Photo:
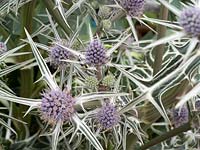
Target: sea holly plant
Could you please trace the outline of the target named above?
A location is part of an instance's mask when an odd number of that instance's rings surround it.
[[[6,99],[10,101],[30,106],[30,108],[27,113],[31,110],[39,107],[41,115],[41,119],[48,123],[49,124],[53,124],[55,127],[53,132],[52,133],[52,149],[56,149],[56,148],[58,141],[59,135],[63,122],[71,120],[75,123],[77,129],[79,130],[88,138],[95,148],[100,150],[103,149],[101,145],[95,136],[84,122],[80,120],[78,115],[75,111],[75,104],[77,100],[80,103],[86,99],[89,101],[96,98],[101,97],[106,98],[120,96],[124,96],[128,94],[124,93],[101,93],[91,96],[84,95],[83,97],[73,98],[70,93],[67,93],[71,91],[62,91],[54,80],[46,64],[33,41],[32,40],[28,32],[26,31],[27,36],[32,48],[40,69],[41,71],[42,77],[46,81],[50,88],[50,90],[47,89],[42,95],[42,100],[40,101],[30,100],[26,99],[22,100],[16,98]],[[117,115],[116,112],[110,113],[111,117],[113,116],[111,115]],[[116,124],[118,119],[116,118],[112,125]],[[111,111],[116,108],[112,108],[111,110],[107,110],[107,111]],[[117,117],[118,116],[114,116],[112,117]],[[112,126],[107,126],[110,127]]]
[[[124,150],[141,149],[198,149],[200,113],[199,91],[200,87],[199,73],[200,56],[199,47],[200,25],[199,19],[200,15],[200,2],[193,0],[184,0],[180,1],[172,0],[95,0],[48,0],[10,1],[2,0],[0,4],[0,113],[0,149],[51,149],[56,150],[65,149],[90,150],[95,149],[99,150],[108,149]]]

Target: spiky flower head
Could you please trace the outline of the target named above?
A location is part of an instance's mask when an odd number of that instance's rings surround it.
[[[188,122],[189,120],[189,112],[187,107],[185,106],[181,107],[183,108],[177,109],[173,109],[172,112],[172,121],[174,125],[176,128]]]
[[[75,101],[71,94],[67,93],[66,91],[56,90],[46,90],[42,95],[42,101],[40,109],[41,113],[41,119],[48,123],[53,124],[57,123],[59,121],[67,121],[71,118],[75,111],[74,104],[75,106]]]
[[[108,75],[104,77],[102,81],[102,83],[105,87],[106,86],[110,87],[114,85],[115,81],[115,77],[112,75]]]
[[[196,7],[190,7],[188,8],[183,10],[181,14],[179,19],[179,23],[184,29],[186,33],[191,34],[194,36],[199,36],[200,34],[200,8]]]
[[[87,78],[86,76],[85,84],[86,82],[86,86],[92,89],[98,88],[97,87],[99,83],[96,77],[92,76],[88,76]]]
[[[112,24],[110,20],[108,19],[104,19],[106,20],[102,20],[102,25],[105,30],[109,30],[111,28]]]
[[[106,63],[106,52],[104,47],[100,40],[94,39],[96,40],[91,41],[87,49],[86,54],[86,63],[90,65],[96,65],[94,66],[101,65],[102,65]]]
[[[100,6],[98,13],[99,14],[97,15],[103,19],[108,19],[111,13],[111,8],[107,6]]]
[[[119,0],[119,4],[127,11],[128,15],[132,16],[133,17],[140,17],[143,13],[144,8],[145,0]]]
[[[119,113],[118,113],[116,108],[113,104],[107,103],[103,106],[102,107],[99,111],[98,111],[96,116],[99,123],[104,129],[108,129],[111,128],[117,124],[118,124],[119,120],[120,122],[120,117]]]
[[[72,54],[68,51],[60,46],[56,44],[55,44],[49,49],[51,50],[50,55],[50,62],[52,66],[57,67],[63,67],[68,64],[66,63],[68,62],[61,61],[63,60],[70,59],[72,56]],[[60,41],[57,43],[66,47],[68,46],[67,42],[64,40]]]
[[[0,42],[0,54],[2,54],[6,52],[7,51],[7,47],[5,43],[4,42]]]

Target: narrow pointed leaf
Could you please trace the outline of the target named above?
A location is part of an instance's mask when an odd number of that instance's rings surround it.
[[[79,118],[77,115],[78,114],[75,114],[72,119],[74,119],[72,120],[76,123],[78,130],[80,130],[90,142],[94,147],[95,148],[97,149],[95,150],[104,150],[97,138],[95,136],[87,125],[81,120]]]
[[[57,83],[54,81],[53,76],[52,76],[48,67],[45,62],[45,61],[42,57],[40,53],[32,39],[27,30],[25,28],[25,32],[29,41],[31,47],[36,60],[40,69],[42,75],[49,86],[53,89],[57,89],[58,87]]]

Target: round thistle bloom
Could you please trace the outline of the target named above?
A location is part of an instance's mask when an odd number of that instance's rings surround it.
[[[108,19],[111,13],[111,8],[107,6],[102,6],[99,8],[98,15],[103,19]]]
[[[73,97],[70,94],[60,90],[48,90],[42,94],[42,101],[40,109],[41,113],[41,119],[51,124],[54,124],[59,121],[67,121],[71,118],[75,111],[74,104],[75,106],[75,101]]]
[[[185,106],[181,107],[183,108],[177,109],[173,109],[172,112],[172,121],[174,124],[174,125],[176,128],[188,122],[189,120],[189,112],[187,107]]]
[[[63,67],[68,63],[61,60],[69,59],[73,55],[68,51],[60,46],[55,44],[56,45],[54,45],[49,49],[51,50],[50,55],[50,62],[52,66],[57,67]],[[64,46],[68,46],[67,45],[66,41],[62,41],[58,43],[61,44]]]
[[[105,30],[109,30],[111,28],[112,24],[112,22],[108,19],[104,19],[106,20],[102,20],[102,25]]]
[[[85,84],[86,82],[86,86],[92,89],[95,89],[98,85],[99,83],[96,77],[92,76],[88,76],[87,78],[86,76]]]
[[[115,79],[116,78],[112,75],[108,75],[104,77],[102,81],[102,84],[105,86],[109,86],[109,87],[114,85]]]
[[[106,105],[102,106],[102,107],[98,112],[96,116],[98,121],[103,128],[106,129],[112,128],[114,126],[119,122],[120,118],[119,112],[118,114],[116,107],[112,104],[108,104],[108,102]]]
[[[102,65],[106,63],[106,53],[105,49],[103,45],[100,40],[94,39],[96,40],[91,41],[87,49],[86,54],[86,63],[90,65]]]
[[[2,54],[6,52],[7,51],[7,47],[5,43],[4,42],[0,42],[0,54]]]
[[[182,12],[179,19],[179,24],[184,28],[185,32],[193,35],[194,36],[199,36],[200,34],[200,8],[196,7],[190,7],[186,9],[182,11]]]
[[[128,14],[129,15],[133,17],[138,17],[142,15],[143,13],[144,8],[145,0],[120,0],[119,3],[127,12]]]

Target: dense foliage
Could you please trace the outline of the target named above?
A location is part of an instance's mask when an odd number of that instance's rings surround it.
[[[200,32],[200,1],[196,0],[86,0],[1,0],[0,5],[0,139],[0,149],[7,150],[94,150],[110,150],[181,149],[199,149],[200,101],[200,70],[199,66],[200,62],[199,42]]]

